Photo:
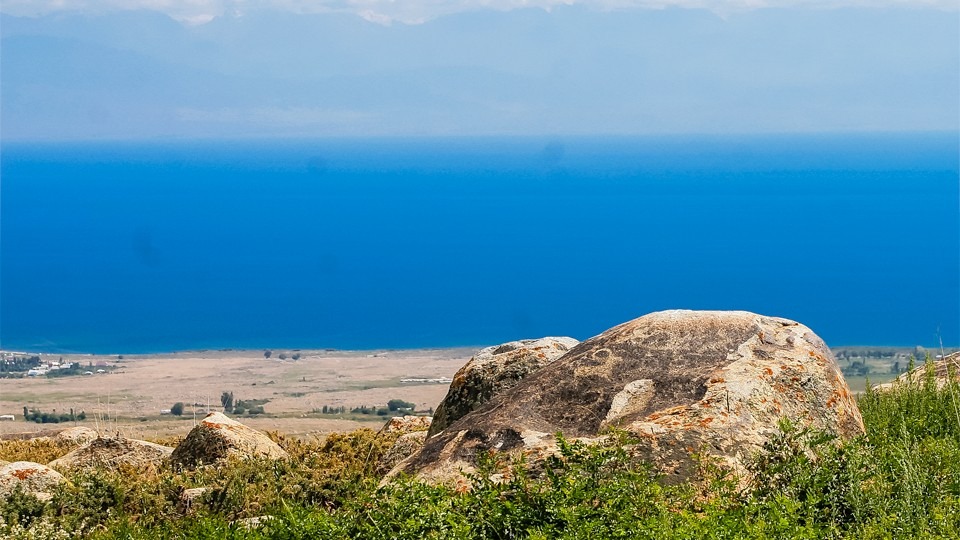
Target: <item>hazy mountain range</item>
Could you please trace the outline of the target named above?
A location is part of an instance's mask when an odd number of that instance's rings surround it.
[[[570,5],[553,9],[477,10],[438,17],[421,24],[377,24],[355,15],[336,13],[299,14],[265,9],[218,17],[204,24],[185,25],[161,13],[145,11],[57,12],[35,17],[0,15],[2,104],[0,132],[4,141],[47,139],[425,134],[580,134],[950,130],[960,129],[960,21],[956,12],[924,8],[754,9],[721,16],[707,10],[674,8],[601,11]]]

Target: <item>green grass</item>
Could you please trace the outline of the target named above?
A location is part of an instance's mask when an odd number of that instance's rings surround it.
[[[859,397],[868,436],[838,444],[832,437],[783,423],[779,433],[751,463],[752,481],[745,482],[705,461],[705,480],[694,484],[665,485],[648,466],[631,458],[627,436],[601,447],[561,441],[562,454],[549,462],[543,475],[532,477],[524,463],[504,463],[487,456],[468,489],[429,487],[405,478],[380,486],[375,463],[392,442],[365,430],[312,443],[277,438],[293,457],[289,462],[238,461],[221,468],[190,472],[101,472],[72,478],[72,485],[60,489],[47,507],[17,495],[0,507],[0,536],[26,535],[24,527],[42,539],[46,531],[65,530],[96,539],[171,539],[216,538],[257,539],[358,538],[381,539],[463,539],[750,538],[957,538],[960,527],[960,388],[955,383],[938,390],[931,379],[884,393],[868,392]],[[197,485],[211,488],[191,512],[185,511],[179,497],[183,490]],[[264,514],[274,517],[259,528],[245,529],[238,520]]]

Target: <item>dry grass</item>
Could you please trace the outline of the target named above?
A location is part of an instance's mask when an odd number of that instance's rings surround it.
[[[222,391],[232,391],[237,400],[267,399],[267,417],[241,419],[255,429],[305,437],[337,431],[348,431],[372,424],[311,415],[311,411],[324,405],[354,407],[365,405],[384,405],[390,399],[397,398],[416,403],[418,408],[425,409],[436,406],[446,393],[446,384],[412,385],[399,383],[402,377],[451,377],[475,352],[476,348],[390,351],[299,351],[301,357],[298,361],[278,359],[281,352],[291,357],[294,351],[274,349],[271,359],[265,359],[262,351],[211,351],[150,355],[126,355],[121,361],[115,356],[68,355],[42,355],[46,358],[80,362],[84,365],[104,363],[117,368],[113,373],[59,378],[0,379],[0,414],[16,414],[18,421],[0,423],[0,435],[67,426],[26,423],[21,420],[23,406],[49,411],[86,411],[88,418],[82,424],[106,433],[120,433],[126,436],[154,440],[183,435],[193,426],[194,415],[201,419],[209,402],[211,410],[218,410]],[[181,418],[159,415],[160,410],[169,408],[178,401],[188,405]]]

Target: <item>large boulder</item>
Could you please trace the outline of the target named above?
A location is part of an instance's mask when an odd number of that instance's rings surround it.
[[[218,411],[209,414],[192,429],[171,455],[171,463],[190,469],[202,464],[211,464],[233,457],[244,459],[258,457],[273,459],[284,459],[289,456],[283,449],[264,434],[229,418]]]
[[[562,432],[566,438],[595,441],[609,428],[625,429],[639,440],[632,450],[658,467],[668,481],[681,481],[696,475],[697,467],[693,454],[712,456],[736,470],[743,471],[746,462],[777,430],[782,418],[847,438],[864,433],[860,412],[829,349],[810,329],[793,321],[743,312],[664,311],[647,315],[613,328],[578,345],[561,358],[535,372],[426,441],[423,448],[391,471],[391,476],[404,471],[432,483],[455,483],[474,469],[478,452],[523,453],[531,463],[557,451],[554,433]]]
[[[513,387],[522,379],[559,358],[579,343],[576,339],[565,337],[545,337],[538,339],[520,340],[482,349],[465,365],[456,373],[446,396],[438,406],[434,414],[434,419],[429,431],[430,436],[438,433],[457,420],[481,406],[497,394]]]
[[[156,468],[173,453],[173,448],[145,441],[115,437],[100,437],[91,441],[63,456],[51,462],[48,466],[61,471],[73,471],[98,468],[117,469],[125,465],[139,469]]]
[[[32,462],[18,461],[0,467],[0,500],[4,499],[14,492],[17,487],[21,488],[24,493],[32,495],[41,500],[49,500],[52,496],[52,491],[60,484],[66,482],[65,478],[59,473],[46,466]]]

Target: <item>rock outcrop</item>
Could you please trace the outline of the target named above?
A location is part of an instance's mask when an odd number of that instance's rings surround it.
[[[25,493],[32,495],[41,500],[49,500],[52,496],[52,491],[60,484],[66,482],[65,478],[59,473],[46,466],[31,462],[20,461],[7,464],[0,468],[0,500],[5,499],[19,486]]]
[[[664,311],[647,315],[613,328],[582,343],[428,439],[421,450],[397,466],[390,475],[403,471],[432,483],[453,483],[475,467],[477,453],[487,451],[526,455],[531,463],[557,451],[554,433],[561,432],[569,439],[597,440],[610,427],[626,430],[638,439],[633,452],[657,465],[668,481],[681,481],[697,474],[693,453],[712,456],[741,472],[745,463],[777,430],[781,417],[847,438],[864,433],[860,412],[829,349],[810,329],[793,321],[743,312]]]
[[[61,471],[71,471],[100,468],[115,469],[125,465],[141,469],[157,467],[172,454],[173,448],[145,441],[115,437],[100,437],[93,440],[63,456],[51,462],[48,466]]]
[[[937,388],[943,388],[950,379],[951,371],[954,381],[960,381],[960,351],[932,361],[929,368],[925,363],[920,363],[913,369],[901,374],[891,382],[880,384],[872,387],[876,390],[889,390],[901,385],[914,384],[924,384],[928,376],[932,376],[933,382]]]
[[[229,418],[218,411],[209,414],[190,431],[186,437],[172,453],[171,461],[174,465],[191,468],[201,465],[213,464],[231,457],[244,458],[262,457],[272,459],[284,459],[289,456],[283,449],[264,434]]]
[[[456,373],[446,396],[438,406],[434,414],[434,419],[429,431],[430,436],[438,433],[457,420],[481,406],[497,394],[513,387],[522,379],[559,358],[579,343],[576,339],[565,337],[546,337],[544,338],[516,341],[482,349],[465,365]]]

